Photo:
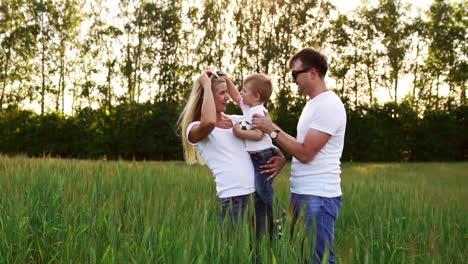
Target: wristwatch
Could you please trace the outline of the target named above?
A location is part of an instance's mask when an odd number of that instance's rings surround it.
[[[278,134],[282,131],[278,129],[276,130],[275,130],[268,135],[272,138],[270,139],[276,139],[278,135]]]

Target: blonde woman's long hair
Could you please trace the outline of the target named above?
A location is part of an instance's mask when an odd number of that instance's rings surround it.
[[[188,142],[187,135],[187,128],[189,124],[195,121],[199,121],[201,118],[201,111],[203,100],[204,91],[203,88],[198,80],[195,80],[192,89],[190,96],[178,120],[177,125],[180,132],[184,154],[185,161],[189,164],[204,164],[203,160],[199,153],[196,151],[195,147]],[[217,84],[226,82],[224,78],[212,78],[211,81],[213,94],[215,93]]]

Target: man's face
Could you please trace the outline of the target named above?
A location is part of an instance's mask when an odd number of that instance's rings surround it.
[[[292,65],[291,70],[293,74],[292,81],[298,86],[298,92],[301,94],[305,95],[309,93],[313,86],[314,81],[310,78],[312,77],[311,71],[314,69],[307,69],[303,66],[301,61],[300,60],[296,60]]]

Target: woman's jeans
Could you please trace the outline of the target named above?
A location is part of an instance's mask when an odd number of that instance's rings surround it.
[[[233,197],[221,198],[220,197],[222,210],[221,215],[221,222],[223,222],[227,216],[229,217],[231,222],[236,224],[238,220],[242,221],[243,218],[246,210],[248,208],[249,200],[252,195],[253,194],[248,194],[246,195],[235,196]]]
[[[315,243],[315,248],[311,248],[311,255],[314,264],[320,263],[327,250],[329,251],[329,263],[336,263],[333,245],[334,241],[334,227],[342,206],[341,197],[328,198],[318,196],[292,193],[291,200],[291,207],[293,211],[293,224],[291,230],[291,236],[294,236],[294,227],[297,223],[299,215],[303,212],[305,213],[304,218],[307,229],[307,235],[310,241]]]
[[[257,236],[258,237],[264,234],[268,226],[268,233],[271,239],[272,238],[274,225],[273,224],[273,204],[274,192],[272,184],[273,184],[273,178],[267,181],[267,178],[273,173],[263,174],[259,173],[264,169],[259,167],[263,165],[266,165],[270,158],[275,156],[279,156],[279,151],[275,148],[269,148],[255,153],[250,154],[251,160],[252,160],[255,172],[255,184],[256,192],[258,199],[255,204],[256,214]]]

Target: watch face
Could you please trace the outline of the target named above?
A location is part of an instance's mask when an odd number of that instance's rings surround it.
[[[270,135],[271,138],[275,139],[277,136],[278,135],[276,131],[273,131]]]

